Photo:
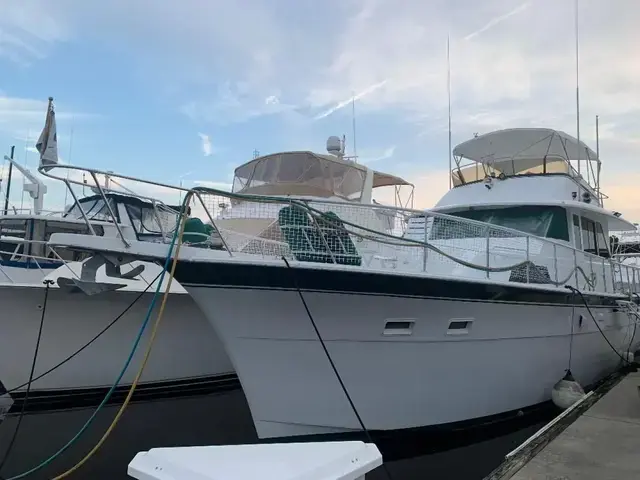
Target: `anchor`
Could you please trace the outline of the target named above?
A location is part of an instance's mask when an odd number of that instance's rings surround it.
[[[74,278],[58,277],[57,282],[58,286],[72,292],[76,292],[81,291],[90,296],[105,292],[118,290],[128,285],[121,283],[100,282],[96,281],[96,275],[99,268],[104,264],[107,277],[126,280],[136,280],[135,277],[139,276],[145,269],[145,265],[140,265],[123,274],[120,267],[136,260],[133,256],[105,254],[100,253],[93,256],[83,262],[81,272],[80,278]]]

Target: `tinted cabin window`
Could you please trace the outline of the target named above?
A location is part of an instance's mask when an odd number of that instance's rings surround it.
[[[595,228],[595,223],[591,220],[581,216],[582,242],[584,251],[590,253],[598,255],[596,239]]]
[[[494,208],[488,209],[469,210],[450,213],[454,216],[475,220],[520,231],[537,236],[569,241],[569,233],[565,208],[558,207],[524,206],[522,207]],[[433,239],[466,238],[483,236],[487,234],[480,225],[466,228],[460,222],[436,216],[433,223],[431,237]]]
[[[582,250],[582,240],[580,224],[580,220],[578,216],[577,215],[573,215],[573,232],[574,238],[575,248]]]
[[[608,243],[607,238],[604,233],[602,225],[600,223],[596,223],[596,235],[598,251],[598,254],[603,257],[608,258],[610,257],[610,253],[608,247]]]
[[[606,258],[610,257],[607,240],[604,234],[603,228],[601,224],[584,217],[580,217],[582,238],[582,247],[577,243],[575,248],[581,248],[586,252],[601,256]],[[574,230],[577,218],[574,214]]]
[[[30,225],[26,220],[14,219],[5,219],[0,222],[0,260],[7,260],[14,259],[18,260],[22,258],[19,254],[28,254],[28,251],[25,251],[25,243],[20,241],[28,237],[28,232]],[[5,277],[0,273],[0,278]]]

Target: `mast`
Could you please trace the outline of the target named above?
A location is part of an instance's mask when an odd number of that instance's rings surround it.
[[[601,163],[600,159],[599,138],[599,115],[596,115],[595,125],[596,131],[596,145],[597,167],[597,172],[596,187],[601,206],[603,206],[603,201],[600,189],[600,181]]]
[[[356,126],[355,105],[355,95],[352,94],[352,120],[353,142],[353,150],[354,162],[358,163],[357,162],[357,158],[356,137]]]
[[[448,34],[447,39],[447,83],[448,105],[448,148],[449,170],[449,189],[453,188],[452,187],[452,140],[451,117],[451,84],[450,61],[450,39]]]

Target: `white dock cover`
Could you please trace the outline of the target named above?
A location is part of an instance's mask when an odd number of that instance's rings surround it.
[[[304,480],[353,480],[364,479],[365,474],[382,464],[382,456],[375,445],[352,441],[350,442],[330,442],[296,443],[218,446],[156,448],[137,454],[128,466],[128,475],[139,480]]]

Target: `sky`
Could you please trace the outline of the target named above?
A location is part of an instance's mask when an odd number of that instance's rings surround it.
[[[602,189],[609,197],[604,206],[621,211],[626,218],[640,222],[640,4],[635,0],[579,0],[579,83],[576,78],[575,5],[574,0],[429,0],[241,0],[108,0],[0,0],[0,151],[7,153],[14,144],[19,162],[35,169],[38,159],[34,146],[45,120],[47,97],[54,96],[61,161],[176,184],[230,187],[234,168],[260,154],[291,150],[312,150],[323,154],[328,135],[347,135],[347,153],[354,152],[352,97],[355,107],[358,160],[373,168],[404,177],[416,185],[416,207],[432,207],[448,189],[447,37],[450,43],[452,145],[478,134],[509,127],[550,127],[576,135],[576,83],[580,86],[580,136],[595,150],[595,115],[600,117],[600,153],[603,164]],[[11,202],[21,203],[21,193],[16,187]],[[58,195],[50,203],[64,205]]]

